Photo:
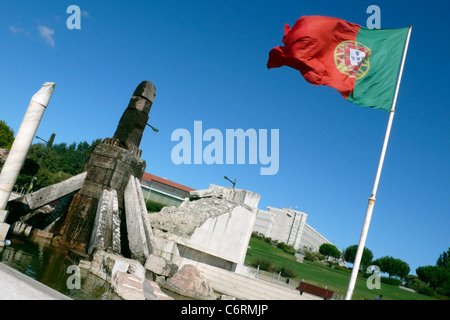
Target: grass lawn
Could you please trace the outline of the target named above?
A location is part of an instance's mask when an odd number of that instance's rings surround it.
[[[267,243],[263,240],[258,239],[251,237],[249,244],[250,248],[247,251],[245,262],[249,265],[252,258],[263,257],[269,259],[275,264],[279,266],[285,266],[296,271],[299,276],[297,277],[299,281],[303,279],[307,282],[325,286],[339,294],[345,295],[350,279],[350,273],[328,267],[318,263],[304,260],[303,264],[296,262],[295,257]],[[383,295],[383,300],[435,300],[434,298],[416,293],[407,291],[391,285],[381,283],[381,289],[368,289],[366,283],[367,279],[358,277],[353,295],[353,299],[360,299],[374,300],[378,295]]]

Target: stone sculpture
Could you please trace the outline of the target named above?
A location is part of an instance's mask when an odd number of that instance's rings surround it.
[[[211,265],[238,272],[243,266],[248,243],[250,238],[256,216],[260,195],[247,190],[223,187],[211,184],[209,189],[191,191],[191,197],[187,199],[178,207],[165,207],[158,213],[151,214],[149,218],[153,229],[158,254],[169,262],[180,267],[187,264],[205,263]]]
[[[151,229],[145,220],[146,214],[136,214],[136,210],[147,210],[142,205],[141,189],[135,185],[140,181],[146,166],[145,161],[140,158],[142,152],[139,147],[156,91],[154,85],[147,81],[142,81],[134,92],[128,106],[119,122],[118,126],[113,138],[107,138],[95,148],[85,168],[86,174],[82,187],[74,196],[70,205],[67,216],[57,238],[57,242],[66,247],[83,252],[91,253],[95,249],[105,249],[109,248],[141,261],[145,261],[145,257],[152,252],[152,236]],[[140,242],[134,238],[139,236]],[[134,209],[127,210],[131,205]]]

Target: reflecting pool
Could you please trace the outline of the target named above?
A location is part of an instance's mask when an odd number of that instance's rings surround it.
[[[80,273],[80,284],[79,289],[73,287],[74,280],[72,281],[74,273],[70,266],[74,264],[67,256],[68,251],[52,245],[49,240],[44,239],[40,240],[33,240],[17,238],[11,238],[11,244],[6,247],[0,248],[0,262],[1,262],[28,276],[58,291],[75,300],[115,300],[120,299],[108,283],[98,277],[83,270]]]

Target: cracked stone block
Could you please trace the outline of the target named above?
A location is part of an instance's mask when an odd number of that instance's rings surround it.
[[[117,192],[114,190],[109,190],[104,189],[100,197],[97,209],[95,222],[88,251],[89,255],[93,252],[94,248],[101,249],[106,249],[110,248],[115,252],[121,252],[120,231],[120,215],[118,205]]]

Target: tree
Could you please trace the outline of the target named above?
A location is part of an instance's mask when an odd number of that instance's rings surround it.
[[[319,253],[320,253],[328,257],[333,257],[337,259],[339,259],[341,255],[341,253],[337,247],[331,244],[325,243],[323,243],[319,248]]]
[[[389,277],[394,276],[403,279],[409,274],[410,270],[410,269],[409,265],[405,262],[399,259],[394,258],[390,256],[387,256],[376,259],[372,264],[379,266],[381,271],[387,273],[388,273]]]
[[[1,120],[0,121],[0,148],[3,148],[10,149],[14,141],[14,131],[9,127],[5,121]]]
[[[448,252],[443,252],[439,257],[436,263],[437,266],[442,268],[448,272],[450,272],[450,248],[446,251]]]
[[[395,276],[400,277],[398,278],[403,279],[405,278],[409,275],[410,269],[409,264],[399,259],[396,259],[396,269]]]
[[[363,252],[360,265],[360,269],[366,270],[371,264],[373,257],[373,253],[369,249],[365,247],[363,251]],[[354,245],[347,247],[344,251],[344,260],[348,262],[354,264],[355,258],[356,258],[356,254],[358,247],[358,245]]]
[[[450,281],[450,273],[444,269],[438,266],[424,266],[416,269],[416,273],[420,280],[429,284],[436,291],[438,287],[442,286]]]
[[[423,266],[416,269],[416,273],[419,279],[427,284],[435,290],[433,291],[446,296],[450,296],[450,247],[447,251],[442,253],[438,258],[435,266]]]

